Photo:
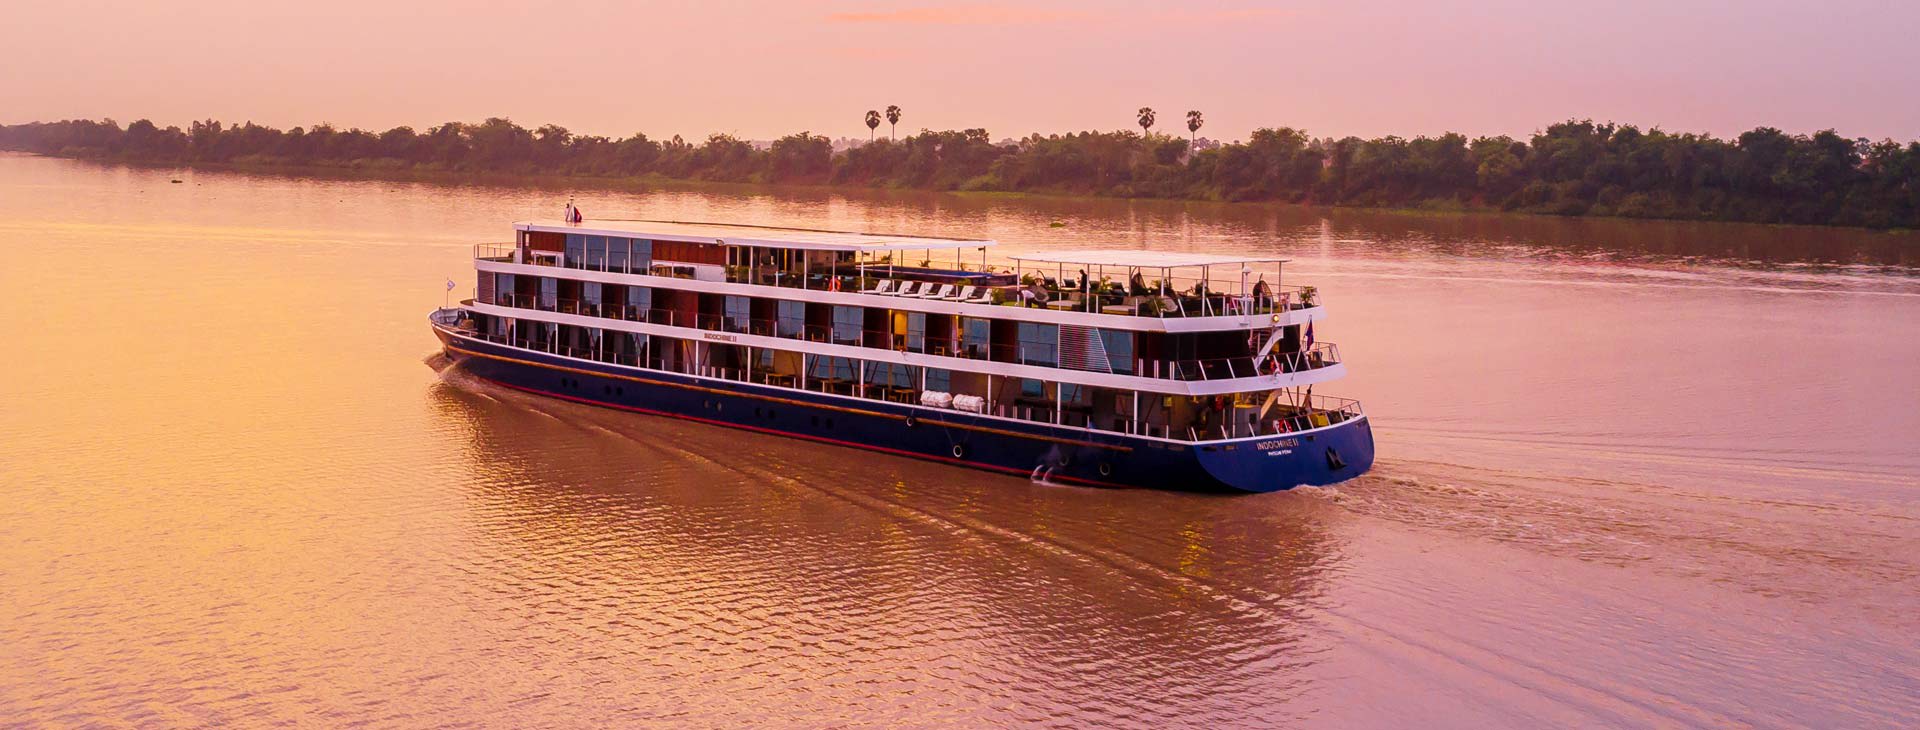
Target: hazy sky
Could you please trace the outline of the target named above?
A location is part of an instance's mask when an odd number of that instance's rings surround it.
[[[151,118],[164,126],[206,117],[289,126],[319,122],[374,128],[507,116],[524,124],[557,123],[581,133],[700,137],[717,130],[757,139],[803,130],[835,136],[864,136],[863,112],[899,103],[906,130],[987,127],[995,138],[1040,132],[1129,128],[1140,105],[1158,109],[1162,130],[1183,132],[1186,109],[1206,112],[1205,135],[1232,140],[1259,126],[1297,125],[1314,134],[1524,133],[1575,116],[1728,135],[1763,124],[1801,133],[1831,127],[1849,136],[1920,138],[1920,1],[1798,0],[1619,2],[1371,0],[1268,2],[782,2],[774,0],[683,2],[333,0],[293,3],[253,0],[151,2],[6,0],[0,7],[0,123],[75,117]]]

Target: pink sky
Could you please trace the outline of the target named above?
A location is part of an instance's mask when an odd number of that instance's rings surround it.
[[[714,130],[760,139],[803,130],[835,136],[864,136],[863,112],[892,103],[906,108],[902,130],[986,127],[994,136],[1131,127],[1136,107],[1154,106],[1165,131],[1181,131],[1188,108],[1206,112],[1204,135],[1233,140],[1260,126],[1298,126],[1316,135],[1522,134],[1575,116],[1729,135],[1763,124],[1802,133],[1832,127],[1850,136],[1920,138],[1920,3],[1858,0],[1803,1],[1431,2],[1404,0],[1191,3],[1143,2],[700,2],[356,0],[290,4],[252,0],[198,0],[180,3],[69,0],[12,4],[0,13],[0,123],[93,116],[176,124],[206,117],[288,126],[325,122],[376,129],[505,115],[525,124],[557,123],[582,133],[702,136]]]

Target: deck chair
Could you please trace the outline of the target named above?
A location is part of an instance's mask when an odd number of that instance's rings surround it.
[[[954,301],[967,301],[973,297],[978,287],[969,285],[961,287],[957,293],[947,297],[942,298]]]
[[[929,284],[926,291],[924,291],[919,295],[921,298],[936,299],[948,298],[954,293],[955,286],[951,284],[937,285]]]
[[[920,295],[921,282],[906,282],[902,287],[893,293],[899,296],[907,296],[911,297]]]
[[[961,299],[961,303],[980,304],[993,304],[992,289],[982,289],[976,297]]]
[[[882,280],[873,288],[865,290],[861,293],[874,294],[887,294],[892,293],[892,289],[895,283],[893,280]]]

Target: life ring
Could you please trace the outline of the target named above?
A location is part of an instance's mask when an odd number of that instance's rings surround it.
[[[917,419],[913,413],[908,413],[905,417],[905,425],[909,428],[915,427],[917,424]]]
[[[828,290],[835,292],[841,291],[841,285],[839,277],[830,277],[829,281]]]
[[[1112,472],[1112,466],[1110,462],[1103,462],[1098,465],[1098,471],[1100,475],[1104,477],[1111,476]]]
[[[966,449],[964,445],[959,443],[954,443],[951,447],[951,452],[954,458],[964,458],[966,454]]]

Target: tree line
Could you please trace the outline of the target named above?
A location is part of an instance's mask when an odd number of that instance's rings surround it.
[[[721,133],[699,142],[581,135],[552,124],[529,129],[499,117],[476,123],[448,122],[420,132],[405,126],[380,132],[321,125],[287,130],[207,120],[181,127],[80,120],[0,126],[0,149],[74,158],[150,163],[336,167],[368,170],[474,172],[858,186],[938,190],[1028,192],[1104,196],[1441,209],[1493,208],[1533,213],[1920,229],[1920,143],[1846,138],[1830,130],[1803,136],[1760,127],[1731,139],[1580,120],[1557,123],[1525,139],[1444,134],[1432,137],[1316,138],[1294,128],[1259,128],[1245,141],[1194,150],[1196,140],[1152,132],[1152,110],[1141,109],[1141,130],[1038,135],[995,144],[984,129],[928,131],[837,151],[826,137],[801,131],[761,146]],[[1189,112],[1190,134],[1202,123],[1198,112]],[[870,134],[879,115],[868,114]]]

